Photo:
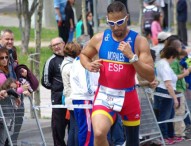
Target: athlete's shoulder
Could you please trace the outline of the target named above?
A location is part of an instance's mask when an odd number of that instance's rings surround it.
[[[100,32],[96,34],[91,38],[95,41],[95,40],[99,41],[102,40],[104,33],[105,32]]]

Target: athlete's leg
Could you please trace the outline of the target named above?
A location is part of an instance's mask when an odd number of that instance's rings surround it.
[[[139,126],[124,126],[126,135],[126,146],[139,146]]]
[[[110,129],[110,128],[112,124],[111,120],[105,115],[103,114],[95,114],[97,115],[93,115],[92,118],[92,122],[94,134],[94,146],[109,146],[107,139],[107,134]]]

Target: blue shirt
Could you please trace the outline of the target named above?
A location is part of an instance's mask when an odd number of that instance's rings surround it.
[[[180,60],[180,65],[185,68],[188,69],[191,65],[191,58],[190,58],[187,56],[185,57],[184,58]],[[188,89],[190,89],[191,91],[191,72],[189,75],[185,77],[185,80],[188,85]]]
[[[62,18],[62,20],[65,20],[65,9],[67,1],[68,0],[54,0],[54,8],[59,8]],[[58,17],[57,13],[55,13],[56,16],[56,20],[59,21],[59,17]]]

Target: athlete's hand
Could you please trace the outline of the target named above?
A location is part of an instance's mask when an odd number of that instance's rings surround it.
[[[126,57],[131,59],[133,57],[134,53],[133,53],[130,45],[129,42],[125,42],[124,41],[120,42],[120,43],[118,47],[118,51],[119,49]]]
[[[96,60],[88,64],[86,69],[90,71],[91,72],[99,72],[100,68],[102,65],[101,61],[102,63],[102,59],[98,59],[100,60]]]
[[[158,86],[159,82],[159,81],[155,79],[154,81],[150,82],[150,87],[154,89]]]

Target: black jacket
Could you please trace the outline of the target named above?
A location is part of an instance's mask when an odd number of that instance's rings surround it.
[[[62,96],[63,88],[62,78],[60,70],[60,66],[62,62],[64,59],[64,57],[62,56],[57,55],[53,54],[46,62],[44,66],[43,72],[42,75],[41,84],[46,88],[51,90],[51,96],[52,104],[61,104],[62,102]]]

